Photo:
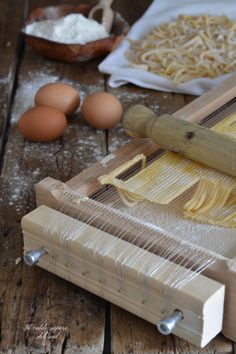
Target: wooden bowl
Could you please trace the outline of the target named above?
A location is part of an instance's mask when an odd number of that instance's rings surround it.
[[[56,42],[31,35],[25,33],[25,27],[32,22],[45,20],[49,19],[54,20],[72,13],[80,13],[87,17],[92,6],[85,4],[81,4],[77,6],[69,5],[52,6],[43,8],[37,8],[31,13],[26,21],[22,30],[25,34],[27,43],[34,48],[44,56],[66,62],[80,62],[85,61],[105,55],[112,51],[121,41],[127,33],[129,29],[129,25],[122,17],[119,13],[115,12],[114,21],[110,36],[106,38],[90,42],[84,45],[76,44],[65,44]]]

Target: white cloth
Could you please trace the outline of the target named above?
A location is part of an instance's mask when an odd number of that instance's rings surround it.
[[[130,44],[128,40],[124,40],[119,47],[110,54],[99,66],[99,70],[103,73],[110,74],[109,83],[110,87],[118,87],[129,82],[142,87],[163,91],[185,93],[199,95],[217,85],[223,80],[230,76],[230,74],[224,75],[214,79],[201,78],[195,79],[185,83],[177,84],[170,80],[152,73],[133,68],[131,67],[129,61],[125,58],[125,53],[129,48]],[[215,15],[226,15],[233,20],[236,20],[236,0],[158,0],[154,0],[143,16],[131,27],[127,37],[133,40],[139,40],[147,34],[156,26],[162,23],[173,21],[181,14],[194,15],[200,15],[204,14]]]

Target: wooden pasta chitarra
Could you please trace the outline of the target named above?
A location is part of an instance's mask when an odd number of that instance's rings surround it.
[[[234,137],[236,118],[231,118],[227,137],[219,124],[236,111],[236,77],[235,75],[175,113],[173,118],[167,115],[157,118],[149,109],[139,106],[130,108],[124,118],[124,129],[133,136],[150,137],[154,142],[149,139],[135,139],[101,161],[93,165],[65,183],[48,177],[36,184],[36,199],[38,208],[22,218],[25,262],[30,265],[35,264],[104,298],[156,325],[163,334],[173,333],[202,348],[221,331],[226,337],[236,340],[236,250],[235,211],[236,141]],[[211,193],[210,205],[216,204],[218,208],[225,208],[226,200],[229,200],[230,216],[224,209],[207,222],[200,222],[209,208],[203,207],[196,218],[192,217],[202,202],[197,195]],[[165,201],[165,192],[175,196],[175,189],[181,190],[172,201]],[[166,149],[174,151],[165,157],[154,141]],[[211,178],[202,187],[198,171],[203,171],[204,178]],[[193,206],[183,216],[181,208],[183,204]],[[169,169],[176,184],[170,187],[168,176]],[[161,179],[161,190],[156,193],[158,175]],[[178,171],[180,165],[184,172],[175,178],[174,171]],[[189,194],[194,193],[195,204],[188,201]],[[189,178],[183,183],[182,176],[189,173]],[[140,171],[140,160],[143,168],[147,159],[147,167]],[[203,128],[195,124],[200,122],[208,128]],[[195,161],[180,160],[183,156]],[[214,217],[220,222],[216,226],[213,221]],[[176,152],[180,152],[182,157],[176,157]],[[209,167],[198,166],[199,162]],[[170,166],[164,165],[168,159]],[[214,130],[215,123],[218,128]]]

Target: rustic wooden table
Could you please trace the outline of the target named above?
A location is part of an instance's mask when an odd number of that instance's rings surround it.
[[[205,348],[201,350],[173,336],[165,337],[159,334],[154,326],[55,276],[37,267],[29,268],[22,263],[16,264],[15,260],[22,255],[22,240],[20,222],[23,215],[35,208],[34,184],[47,176],[66,181],[92,163],[108,154],[126,142],[127,138],[119,125],[108,132],[94,130],[86,125],[78,113],[69,119],[69,126],[62,138],[48,144],[31,143],[23,139],[17,131],[17,121],[21,113],[33,104],[33,95],[40,86],[48,82],[59,80],[73,84],[81,93],[82,97],[92,92],[106,89],[119,97],[125,107],[135,103],[142,103],[148,105],[159,113],[175,111],[194,98],[175,94],[168,94],[139,88],[129,85],[112,91],[108,86],[106,77],[98,72],[97,67],[99,61],[69,65],[43,58],[25,44],[20,31],[23,20],[34,7],[50,5],[47,0],[0,0],[0,143],[1,161],[0,222],[0,336],[0,353],[17,353],[154,353],[233,353],[236,349],[233,343],[220,335]],[[146,10],[151,0],[128,1],[116,0],[114,6],[131,24]],[[64,2],[59,0],[50,0],[51,6]],[[71,0],[70,3],[79,3]]]

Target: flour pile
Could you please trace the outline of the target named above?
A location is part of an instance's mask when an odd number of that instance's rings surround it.
[[[103,25],[91,19],[89,19],[80,14],[70,14],[57,20],[45,20],[32,23],[26,26],[25,31],[26,34],[35,36],[50,40],[55,42],[67,44],[80,44],[82,45],[92,41],[108,37],[109,35]]]

